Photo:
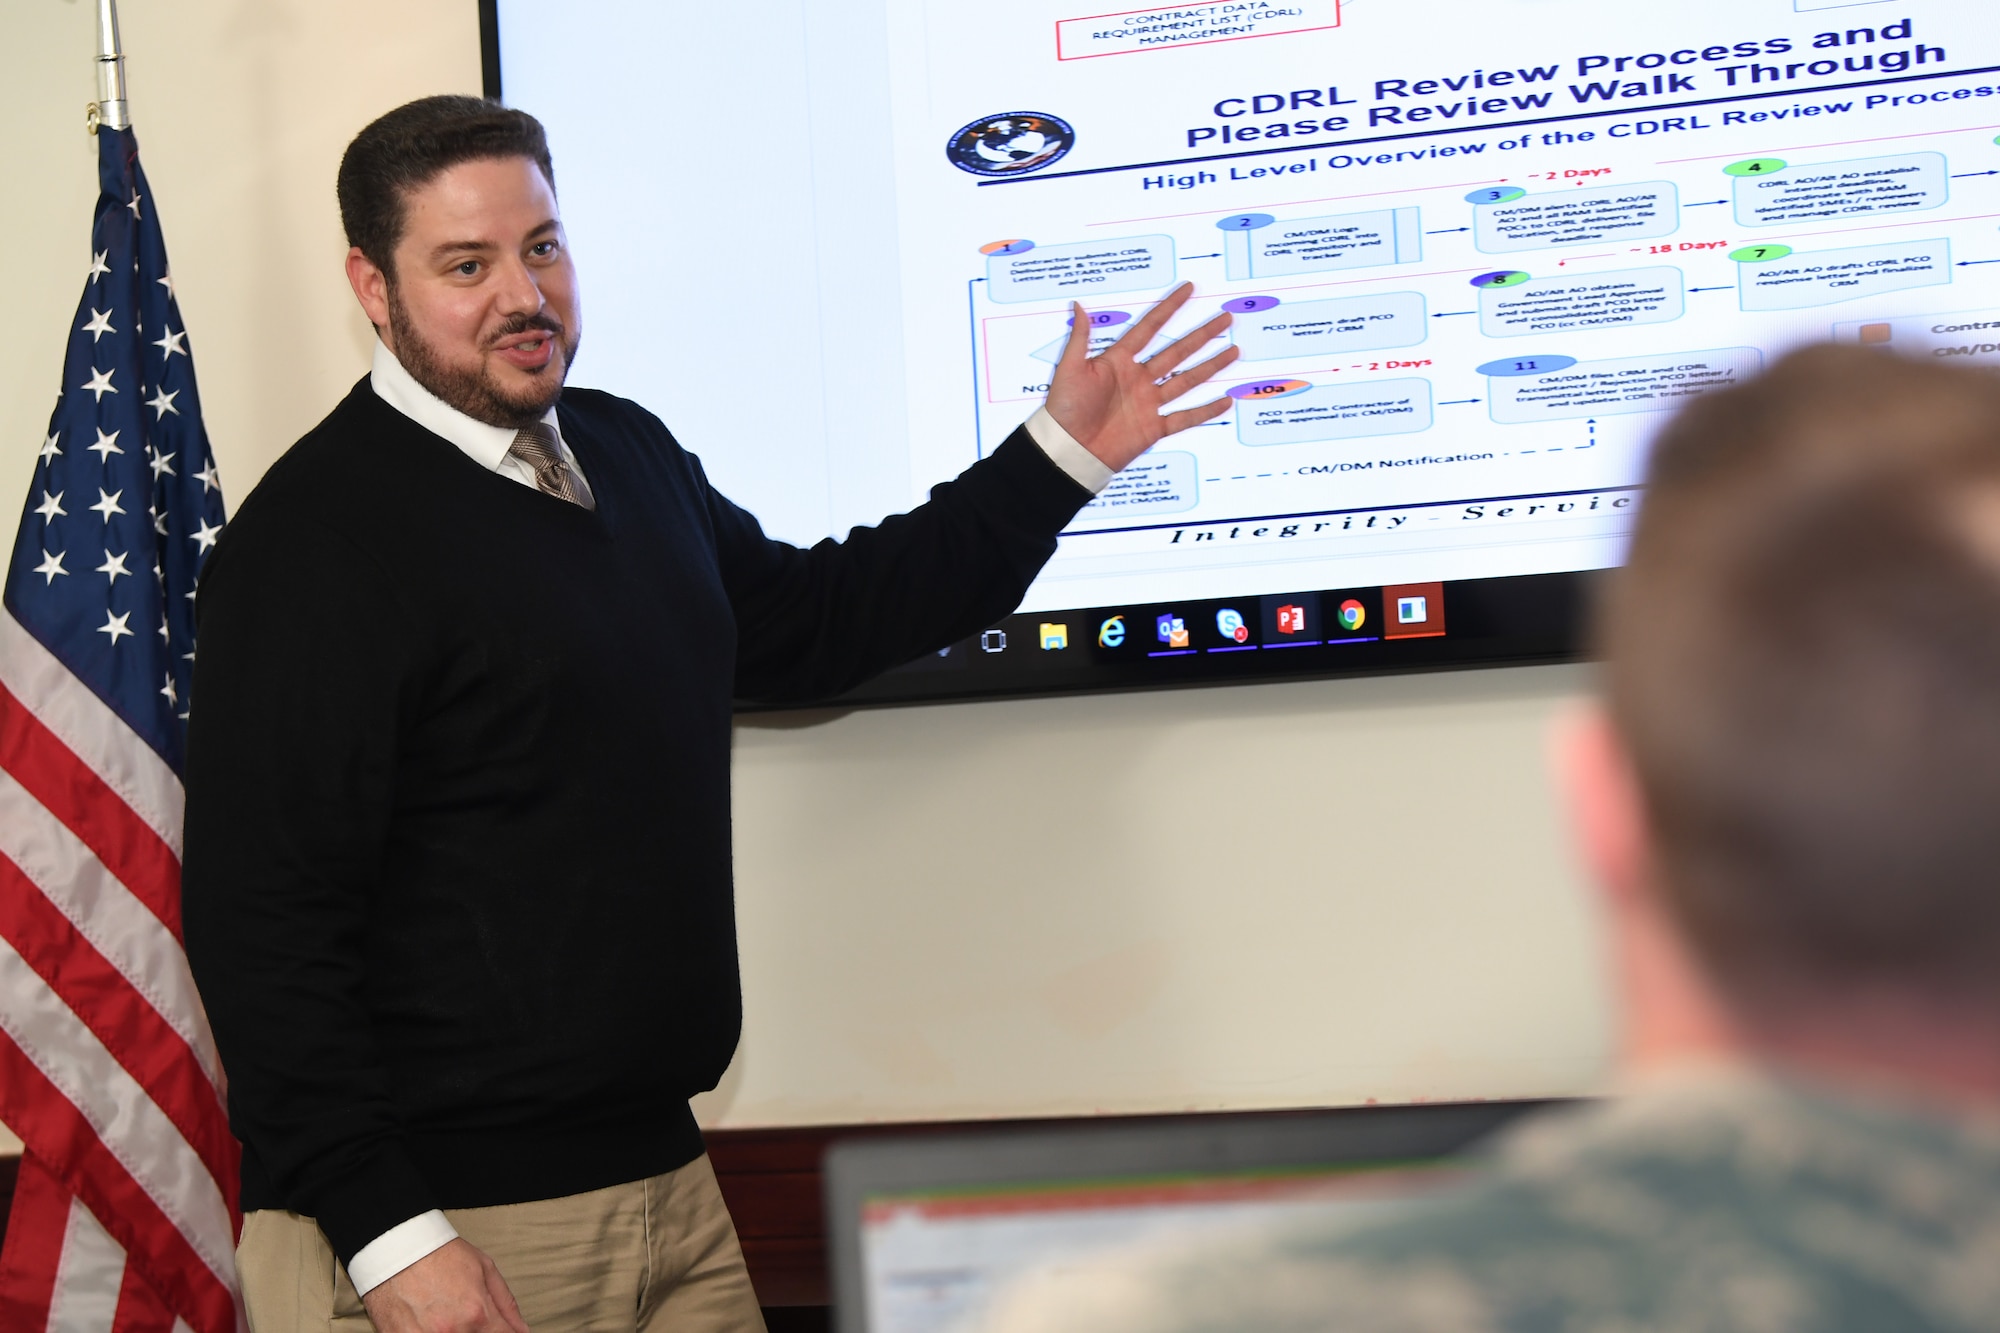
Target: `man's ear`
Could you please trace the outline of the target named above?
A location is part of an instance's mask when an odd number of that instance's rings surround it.
[[[1593,879],[1615,909],[1632,907],[1650,891],[1652,845],[1643,799],[1625,747],[1600,703],[1592,702],[1559,719],[1552,740],[1553,757],[1580,853]]]
[[[1577,845],[1603,900],[1613,976],[1621,998],[1623,1060],[1631,1071],[1686,1061],[1736,1058],[1744,1045],[1729,1005],[1690,949],[1662,895],[1657,845],[1639,783],[1624,743],[1601,706],[1592,704],[1563,719],[1553,737],[1554,760],[1566,795]]]
[[[371,324],[379,331],[386,331],[390,324],[387,274],[358,247],[351,247],[346,258],[346,273],[352,289]]]

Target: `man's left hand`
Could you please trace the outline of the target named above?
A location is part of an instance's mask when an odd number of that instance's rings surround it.
[[[1163,415],[1161,409],[1232,363],[1239,354],[1234,345],[1182,372],[1175,369],[1229,326],[1232,316],[1222,313],[1142,362],[1139,357],[1161,328],[1192,297],[1193,285],[1185,282],[1133,324],[1114,345],[1095,357],[1088,354],[1091,321],[1081,305],[1073,303],[1071,332],[1051,382],[1045,406],[1058,425],[1114,472],[1124,467],[1161,439],[1219,416],[1233,404],[1227,397]]]

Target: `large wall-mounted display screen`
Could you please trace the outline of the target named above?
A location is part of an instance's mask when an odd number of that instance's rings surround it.
[[[758,8],[633,0],[551,6],[497,0],[498,72],[506,99],[549,124],[566,220],[583,277],[586,336],[574,378],[645,402],[777,536],[808,543],[907,507],[999,443],[1037,407],[1079,300],[1103,346],[1178,281],[1198,291],[1164,338],[1228,308],[1242,359],[1223,376],[1231,412],[1161,444],[1080,514],[1017,616],[862,693],[883,699],[1546,657],[1572,642],[1578,575],[1619,561],[1651,433],[1687,397],[1739,382],[1791,346],[1830,338],[1966,362],[2000,363],[2000,31],[1989,0],[1687,0],[1616,6],[1597,0],[1205,0],[1140,8],[1094,0],[801,0]]]

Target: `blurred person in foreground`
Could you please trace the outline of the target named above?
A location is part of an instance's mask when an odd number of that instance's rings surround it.
[[[1361,1223],[1294,1225],[1027,1282],[996,1314],[996,1327],[1040,1333],[1241,1330],[1814,1330],[2000,1329],[2000,378],[1853,348],[1819,347],[1788,357],[1760,380],[1691,403],[1659,438],[1627,568],[1613,576],[1600,622],[1605,700],[1559,736],[1559,755],[1581,848],[1601,888],[1623,1014],[1623,1088],[1607,1105],[1546,1114],[1504,1137],[1479,1183]]]

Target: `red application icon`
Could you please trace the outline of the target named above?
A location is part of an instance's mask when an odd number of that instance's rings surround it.
[[[1288,604],[1279,606],[1276,612],[1276,627],[1279,633],[1290,635],[1304,633],[1307,628],[1307,619],[1306,610],[1303,606]]]
[[[1382,593],[1384,618],[1383,637],[1388,639],[1443,636],[1446,632],[1442,582],[1385,586]]]

